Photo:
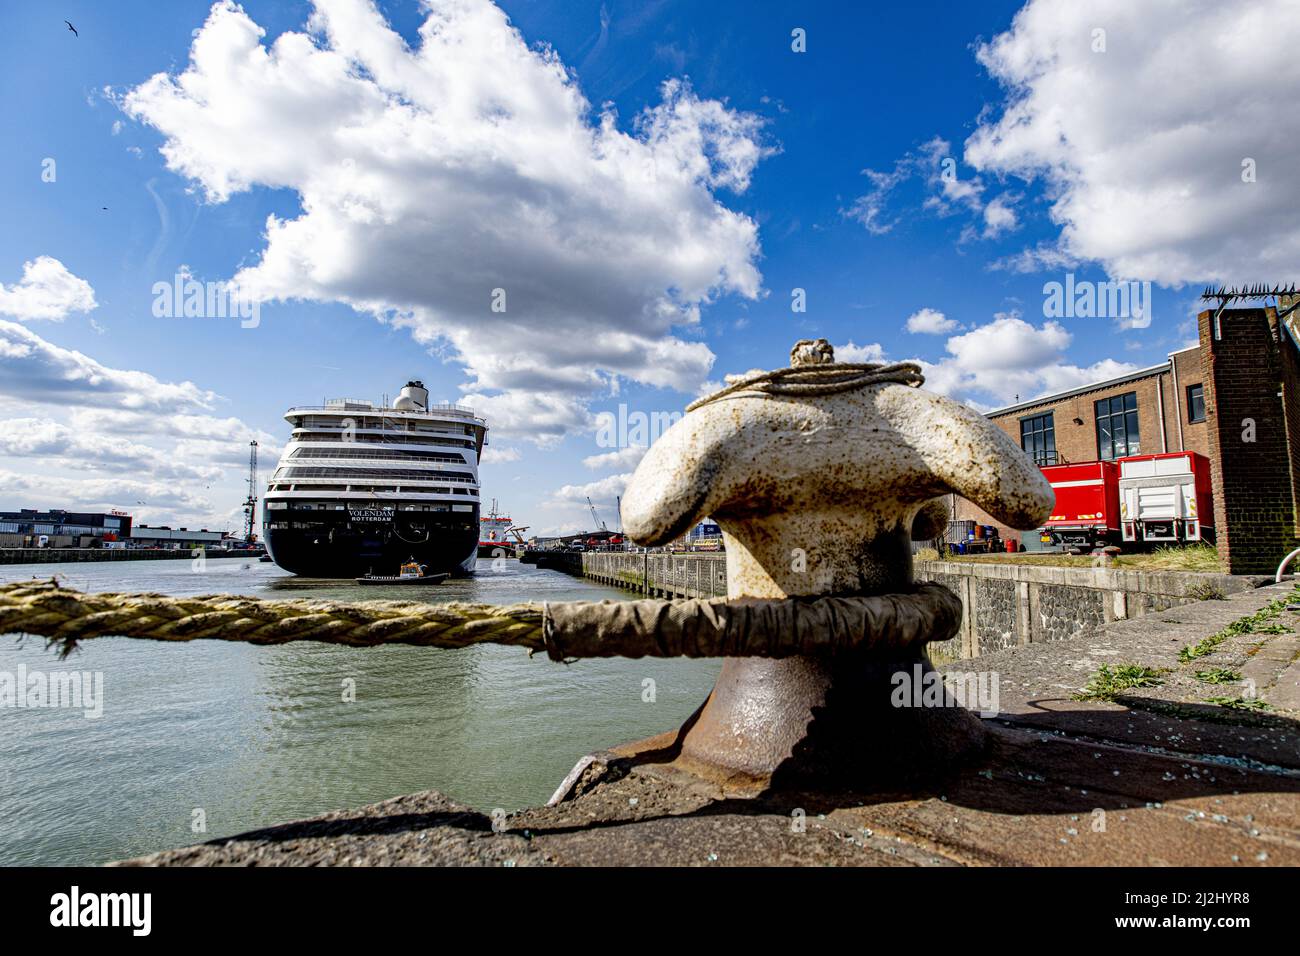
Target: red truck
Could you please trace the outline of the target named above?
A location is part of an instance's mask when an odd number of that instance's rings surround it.
[[[1074,548],[1085,548],[1124,543],[1135,545],[1170,544],[1214,540],[1209,460],[1193,451],[1133,456],[1116,460],[1046,466],[1041,469],[1056,493],[1056,502],[1040,536],[1043,543]]]
[[[1042,470],[1057,496],[1051,514],[1040,534],[1043,543],[1072,548],[1087,548],[1118,543],[1121,535],[1117,464],[1112,461],[1096,461],[1083,463],[1043,466]]]

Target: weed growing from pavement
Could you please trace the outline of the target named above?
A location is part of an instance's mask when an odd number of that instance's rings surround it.
[[[1216,684],[1232,683],[1241,680],[1240,672],[1225,668],[1212,668],[1195,672],[1196,679],[1205,683]]]
[[[1289,596],[1271,602],[1256,613],[1233,621],[1219,632],[1209,635],[1194,645],[1183,646],[1178,655],[1180,663],[1185,664],[1211,653],[1231,636],[1250,633],[1267,634],[1288,633],[1291,629],[1283,624],[1273,621],[1287,605],[1300,597],[1300,588],[1296,588]]]
[[[1166,669],[1155,669],[1132,663],[1116,665],[1113,669],[1108,665],[1103,664],[1090,680],[1081,693],[1074,695],[1074,700],[1113,701],[1122,692],[1132,688],[1157,686],[1163,683],[1160,675],[1167,672]]]
[[[1265,702],[1257,698],[1216,696],[1205,699],[1207,703],[1238,710],[1265,710],[1269,707]]]

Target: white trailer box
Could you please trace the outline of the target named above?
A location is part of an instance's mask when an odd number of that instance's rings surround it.
[[[1213,536],[1204,534],[1203,513],[1209,503],[1209,484],[1208,463],[1201,455],[1182,453],[1136,456],[1119,460],[1120,475],[1119,480],[1120,514],[1124,541],[1170,543],[1208,539]]]

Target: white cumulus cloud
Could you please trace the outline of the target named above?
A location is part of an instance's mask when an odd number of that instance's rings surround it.
[[[70,272],[62,262],[52,257],[43,255],[24,263],[22,276],[19,281],[8,286],[0,284],[0,313],[11,315],[21,320],[47,320],[60,321],[73,312],[89,312],[97,305],[91,284]]]
[[[944,334],[954,331],[959,328],[959,323],[952,319],[947,318],[943,312],[930,308],[922,308],[907,318],[906,323],[906,330],[911,333],[918,334]]]
[[[518,448],[511,447],[490,445],[484,449],[479,463],[485,465],[509,463],[519,461],[522,455]]]
[[[281,451],[275,438],[233,417],[219,417],[208,412],[220,397],[190,382],[166,382],[145,371],[109,367],[80,352],[56,346],[20,324],[0,319],[0,483],[14,506],[95,510],[114,507],[128,510],[137,520],[217,528],[238,526],[238,506],[247,490],[243,482],[250,440],[258,440],[266,463]]]
[[[608,468],[617,468],[625,470],[634,469],[639,463],[649,449],[645,446],[639,445],[629,445],[628,447],[608,452],[586,457],[582,460],[582,464],[589,469],[598,470]]]
[[[835,359],[840,362],[857,363],[879,363],[884,361],[884,348],[878,343],[870,343],[861,347],[850,340],[848,343],[834,347]]]
[[[957,399],[983,411],[1018,400],[1025,401],[1050,393],[1116,377],[1137,369],[1138,365],[1107,359],[1083,367],[1070,362],[1066,354],[1074,336],[1059,323],[1048,321],[1037,327],[1013,313],[998,313],[992,320],[945,339],[944,356],[935,361],[914,357],[906,360],[918,363],[925,378],[924,389]],[[890,362],[900,360],[886,355],[880,344],[858,347],[851,344],[835,348],[837,360]]]
[[[92,402],[122,409],[181,411],[208,408],[216,398],[215,394],[187,381],[178,383],[165,382],[146,372],[108,367],[81,352],[54,345],[18,323],[0,320],[0,396],[31,402],[76,404]]]
[[[169,480],[161,481],[120,477],[74,478],[17,472],[0,469],[0,484],[12,497],[22,501],[26,507],[69,509],[72,502],[77,509],[87,511],[106,511],[117,508],[129,511],[138,522],[143,519],[157,523],[161,520],[176,520],[171,516],[199,516],[211,514],[212,501],[195,488]],[[140,501],[146,502],[145,507],[134,503]]]
[[[1014,314],[1000,314],[990,322],[948,339],[944,347],[950,356],[936,363],[921,361],[927,389],[961,399],[981,409],[1032,398],[1118,376],[1136,369],[1137,365],[1107,359],[1083,367],[1068,362],[1066,354],[1074,336],[1058,323],[1050,320],[1037,327]]]
[[[632,476],[631,471],[605,477],[592,482],[578,485],[564,485],[555,492],[555,498],[563,500],[584,503],[589,496],[598,508],[603,506],[609,509],[616,507],[617,498],[623,494]],[[609,523],[608,515],[605,520]]]
[[[157,74],[120,98],[128,115],[161,131],[168,168],[194,181],[212,203],[257,186],[294,190],[301,199],[301,215],[268,218],[261,258],[234,277],[244,291],[268,300],[340,301],[409,330],[420,343],[446,349],[467,367],[466,397],[502,432],[549,439],[591,426],[586,397],[608,387],[609,375],[692,392],[714,361],[708,346],[675,337],[674,329],[698,324],[701,307],[722,295],[760,296],[757,223],[721,204],[714,192],[746,190],[756,164],[768,153],[757,117],[696,96],[684,81],[665,81],[660,100],[623,125],[610,109],[592,110],[565,64],[546,46],[530,47],[501,10],[485,0],[429,0],[417,44],[409,47],[368,0],[317,0],[305,32],[287,31],[266,45],[263,30],[233,2],[216,3],[193,43],[189,63],[180,75]]]
[[[1060,226],[1058,252],[1040,248],[1005,263],[1014,269],[1078,258],[1101,263],[1110,275],[1175,285],[1191,281],[1293,281],[1300,261],[1300,179],[1296,175],[1295,145],[1300,136],[1300,56],[1300,6],[1292,0],[1097,0],[1084,4],[1066,0],[1030,0],[1005,32],[977,49],[978,59],[1007,90],[1003,108],[985,119],[965,144],[965,160],[983,172],[1045,181],[1053,221]]]
[[[0,444],[6,456],[17,458],[36,458],[44,465],[56,460],[68,467],[150,476],[154,478],[196,482],[210,482],[220,477],[222,469],[203,459],[192,462],[168,449],[158,449],[133,440],[90,432],[49,419],[15,418],[0,420]]]

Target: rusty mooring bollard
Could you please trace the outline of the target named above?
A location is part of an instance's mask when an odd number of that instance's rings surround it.
[[[1054,493],[1040,471],[1000,430],[978,413],[954,401],[920,390],[919,368],[834,364],[831,346],[824,340],[797,342],[790,369],[747,377],[695,405],[649,449],[632,479],[621,504],[624,527],[633,540],[644,545],[668,544],[706,516],[719,523],[726,543],[729,599],[908,593],[913,588],[911,538],[934,536],[947,513],[937,498],[955,492],[1015,529],[1034,529],[1049,515]],[[961,707],[893,707],[894,674],[917,675],[932,671],[920,643],[904,652],[858,652],[784,659],[728,658],[703,709],[680,731],[674,766],[740,791],[793,788],[878,788],[933,777],[982,753],[986,736],[979,718]]]

